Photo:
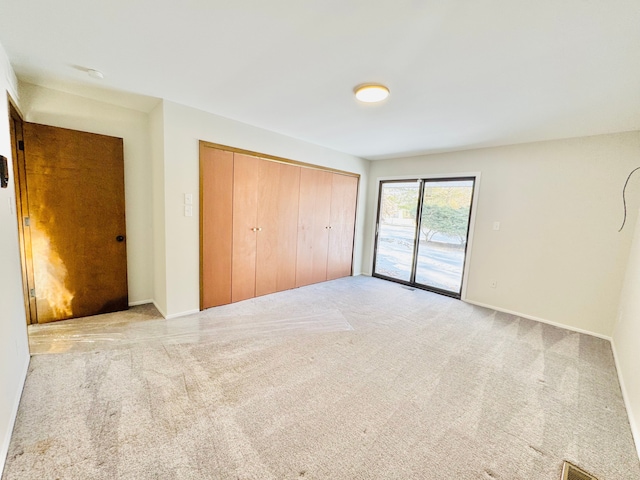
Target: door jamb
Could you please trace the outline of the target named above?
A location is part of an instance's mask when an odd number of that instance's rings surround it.
[[[9,117],[12,157],[16,210],[22,278],[24,301],[27,324],[37,324],[37,311],[35,297],[30,295],[31,290],[35,288],[34,281],[33,264],[31,250],[31,235],[25,220],[29,215],[26,182],[26,168],[22,128],[25,121],[19,109],[9,94],[7,94],[9,111]],[[18,145],[22,141],[22,150]]]

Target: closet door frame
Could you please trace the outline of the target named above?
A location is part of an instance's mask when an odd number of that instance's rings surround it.
[[[268,160],[308,168],[342,174],[360,179],[360,174],[343,170],[331,168],[300,161],[258,152],[210,142],[200,140],[200,148],[212,148],[229,152],[242,154],[250,156],[254,156],[264,160]]]
[[[204,195],[204,189],[202,171],[202,163],[205,150],[210,148],[220,150],[225,152],[241,154],[256,157],[262,160],[269,161],[311,169],[349,176],[357,179],[357,190],[354,217],[354,230],[353,241],[351,247],[351,274],[353,274],[353,256],[355,244],[355,231],[358,220],[357,214],[358,210],[358,198],[360,190],[360,174],[355,173],[333,168],[321,166],[305,162],[234,147],[200,140],[199,142],[200,160],[200,226],[199,230],[200,256],[200,309],[210,308],[202,304],[203,302],[205,288],[203,259],[204,243],[203,226],[205,222],[202,205]]]

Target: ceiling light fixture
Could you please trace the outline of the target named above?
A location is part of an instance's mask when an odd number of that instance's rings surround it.
[[[362,102],[371,103],[379,102],[385,99],[389,96],[390,92],[386,86],[379,84],[362,84],[354,88],[354,92],[357,99]]]
[[[97,70],[93,69],[88,69],[87,72],[87,74],[91,77],[95,79],[102,79],[104,78],[104,74],[101,72]]]

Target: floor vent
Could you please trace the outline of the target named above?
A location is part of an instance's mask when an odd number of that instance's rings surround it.
[[[598,480],[594,477],[583,470],[572,464],[566,461],[563,463],[563,468],[561,480]]]

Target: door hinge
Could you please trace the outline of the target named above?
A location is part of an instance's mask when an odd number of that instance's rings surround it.
[[[24,142],[23,140],[19,140],[18,143],[18,148],[20,151],[24,151]]]
[[[30,292],[30,297],[35,298],[36,296],[35,290],[33,287],[31,290],[30,288],[29,294]]]
[[[24,226],[30,226],[30,217],[24,217]]]

